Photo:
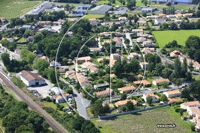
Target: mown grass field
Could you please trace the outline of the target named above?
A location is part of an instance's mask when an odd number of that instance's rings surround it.
[[[96,14],[87,14],[84,18],[88,19],[95,18],[101,18],[105,16],[106,15]]]
[[[150,133],[188,133],[192,132],[190,126],[191,123],[187,123],[183,121],[180,117],[180,114],[176,113],[171,107],[167,106],[168,107],[164,107],[147,111],[141,112],[136,113],[138,114],[132,114],[121,116],[116,117],[112,119],[106,120],[92,119],[92,120],[96,126],[98,121],[98,126],[102,127],[98,129],[100,129],[102,133]],[[156,124],[174,124],[177,126],[174,128],[157,128]]]
[[[200,38],[200,30],[179,30],[175,31],[170,30],[166,31],[154,31],[152,32],[155,38],[157,43],[161,48],[165,46],[168,42],[173,42],[171,41],[175,40],[177,41],[179,45],[181,45],[185,46],[185,42],[188,38],[189,36],[194,35],[199,36]]]
[[[0,17],[3,17],[7,19],[12,19],[10,18],[18,17],[22,15],[30,10],[34,7],[42,3],[42,1],[36,1],[20,0],[0,0]]]

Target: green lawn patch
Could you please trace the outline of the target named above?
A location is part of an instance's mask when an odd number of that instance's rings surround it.
[[[24,43],[25,42],[25,38],[23,37],[16,42],[20,43]]]
[[[125,5],[124,5],[117,0],[115,0],[115,3],[111,3],[111,5],[118,6],[116,5],[123,6],[127,6]],[[110,2],[107,0],[103,0],[105,1],[98,1],[98,5],[108,4]]]
[[[88,19],[93,18],[100,18],[104,17],[104,15],[96,14],[87,14],[84,18]]]
[[[106,132],[113,133],[120,133],[124,132],[131,133],[142,133],[146,132],[151,133],[177,133],[179,132],[184,133],[188,133],[192,132],[190,126],[191,123],[187,123],[182,120],[181,121],[180,114],[175,112],[170,106],[166,106],[168,107],[164,107],[146,111],[135,113],[137,114],[131,114],[120,116],[110,119],[105,120],[93,119],[92,120],[96,126],[100,126],[99,130],[103,133],[108,133]],[[157,124],[174,124],[177,126],[174,128],[157,128]]]
[[[177,41],[179,45],[185,46],[185,42],[188,38],[189,36],[194,35],[199,36],[200,38],[200,30],[177,30],[171,31],[173,30],[169,30],[165,31],[154,31],[152,32],[155,38],[157,43],[159,46],[160,47],[162,48],[163,47],[168,43],[174,41],[172,40],[176,40]]]
[[[30,10],[36,6],[42,3],[42,1],[36,1],[20,0],[1,0],[0,3],[0,17],[3,17],[7,19],[12,19],[10,18],[18,17],[22,15]]]

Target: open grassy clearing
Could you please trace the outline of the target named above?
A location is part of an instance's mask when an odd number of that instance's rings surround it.
[[[10,18],[18,17],[22,15],[30,10],[36,6],[42,3],[42,1],[36,1],[20,0],[1,0],[0,3],[0,17],[3,17],[7,19],[12,19]]]
[[[105,16],[106,15],[94,14],[87,14],[84,18],[88,19],[95,18],[101,18]]]
[[[116,3],[110,3],[115,6],[117,5],[122,6],[127,6],[125,5],[124,5],[117,0],[114,2]],[[99,1],[98,4],[99,5],[108,4],[110,2],[107,0],[103,1]]]
[[[171,41],[176,40],[179,45],[181,45],[185,46],[185,42],[188,38],[189,36],[194,35],[199,36],[200,38],[200,30],[177,30],[175,31],[169,30],[167,31],[154,31],[152,32],[157,42],[157,43],[161,48],[165,46],[168,42],[173,42]]]
[[[188,133],[192,132],[190,126],[191,123],[187,123],[182,120],[181,121],[180,114],[176,113],[171,107],[167,106],[168,107],[164,107],[147,111],[141,112],[136,113],[138,114],[132,114],[120,116],[110,119],[106,120],[92,119],[92,120],[96,126],[98,121],[98,126],[103,127],[98,129],[100,129],[102,133],[108,133],[106,132],[113,133],[134,133],[132,132],[141,133],[147,132],[150,133],[176,133],[180,132],[183,133]],[[174,128],[157,128],[156,124],[174,124],[177,126]]]

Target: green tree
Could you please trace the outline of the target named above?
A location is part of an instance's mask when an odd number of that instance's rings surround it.
[[[47,76],[50,81],[55,84],[56,83],[57,83],[56,77],[55,68],[52,68],[48,69],[48,71]],[[57,76],[59,82],[59,75],[60,77],[59,71],[57,71]]]
[[[184,57],[183,66],[183,70],[186,74],[188,70],[187,62],[187,59],[185,58]]]
[[[47,68],[49,67],[49,62],[40,58],[35,58],[33,62],[33,68],[38,70],[39,74],[42,74],[43,76],[43,71]]]
[[[177,59],[176,57],[175,61],[174,70],[177,78],[180,78],[181,76],[181,69],[182,71],[181,67],[181,63],[178,57]]]
[[[134,106],[133,102],[129,101],[127,101],[126,105],[125,103],[127,110],[127,111],[131,111],[134,110]]]
[[[29,53],[31,52],[26,49],[22,49],[20,52],[20,57],[25,60],[26,60],[28,53]]]
[[[94,111],[94,114],[97,115],[103,115],[104,113],[104,107],[102,105],[102,101],[103,100],[100,99],[96,100],[92,107]]]
[[[167,97],[164,93],[163,96],[162,94],[160,100],[164,102],[167,101],[168,98]]]
[[[121,96],[120,100],[126,100],[127,96],[127,94],[125,93],[123,94],[121,94]]]
[[[8,53],[4,53],[1,55],[1,59],[3,63],[6,67],[8,69],[10,66],[10,55]]]
[[[150,106],[152,103],[153,98],[150,96],[148,96],[147,98],[147,102]]]
[[[161,86],[163,86],[164,88],[168,88],[169,87],[168,82],[165,81],[161,83],[160,82]]]
[[[111,112],[110,109],[109,104],[107,102],[104,106],[104,112],[106,113],[110,113]]]
[[[28,53],[26,58],[28,63],[32,64],[34,60],[36,57],[36,55],[34,53],[30,52]]]

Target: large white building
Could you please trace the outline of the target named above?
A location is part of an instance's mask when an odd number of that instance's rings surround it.
[[[37,86],[40,85],[38,86],[45,85],[46,84],[45,80],[39,75],[37,73],[33,73],[29,71],[23,70],[20,75],[20,78],[24,83],[25,84],[28,86]]]

